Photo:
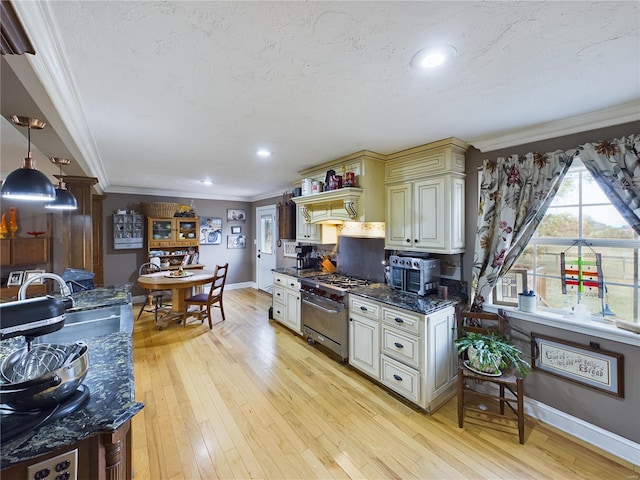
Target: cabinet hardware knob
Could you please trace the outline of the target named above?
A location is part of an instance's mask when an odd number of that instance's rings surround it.
[[[414,243],[418,243],[418,239],[416,239],[415,238]]]
[[[360,308],[362,311],[366,311],[368,310],[365,306],[361,306]]]
[[[396,348],[402,349],[400,348],[403,348],[403,344],[396,342],[393,344],[397,347]]]
[[[406,241],[407,243],[411,243],[411,240],[407,238]]]
[[[401,318],[400,317],[396,317],[395,320],[398,323],[404,323],[404,320]]]
[[[402,381],[402,377],[396,374],[393,375],[393,376],[395,380],[400,381]]]

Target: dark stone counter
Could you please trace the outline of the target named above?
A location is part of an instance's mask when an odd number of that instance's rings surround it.
[[[350,288],[349,293],[357,295],[404,309],[423,314],[428,314],[451,305],[455,305],[462,300],[460,297],[449,295],[448,299],[444,300],[435,295],[420,297],[414,294],[404,293],[393,289],[386,284],[380,283],[373,283],[367,286]],[[273,270],[273,272],[291,276],[299,279],[304,278],[311,278],[327,274],[313,269],[278,268]]]
[[[122,286],[116,287],[101,287],[94,289],[74,293],[70,296],[74,299],[74,307],[67,310],[69,312],[92,309],[101,308],[105,306],[117,305],[131,303],[131,295],[126,288]]]
[[[116,431],[142,409],[144,405],[135,401],[132,349],[132,337],[125,331],[88,339],[89,370],[83,384],[90,388],[90,398],[87,404],[68,416],[43,427],[21,439],[18,438],[2,446],[0,457],[3,470],[26,460],[32,459],[61,447],[68,446],[98,433]],[[0,342],[0,361],[9,353],[25,344],[22,336]]]

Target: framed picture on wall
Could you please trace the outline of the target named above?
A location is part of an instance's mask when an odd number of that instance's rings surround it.
[[[221,244],[222,236],[222,218],[216,217],[200,217],[200,225],[199,244],[204,245],[210,244],[211,245],[217,245]]]
[[[7,283],[7,286],[19,286],[22,284],[24,272],[22,271],[14,271],[9,274],[9,275]]]
[[[228,209],[227,212],[227,221],[231,222],[232,221],[237,221],[244,222],[246,219],[246,211],[243,209]]]
[[[241,249],[246,248],[246,235],[228,235],[227,240],[227,249]]]
[[[234,234],[241,234],[242,229],[241,226],[232,226],[231,229],[231,233]]]

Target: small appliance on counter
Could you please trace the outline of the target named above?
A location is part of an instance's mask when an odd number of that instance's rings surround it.
[[[414,293],[421,296],[437,292],[440,280],[440,264],[439,260],[435,259],[391,255],[389,258],[390,274],[390,284],[392,288],[409,293]]]
[[[317,258],[313,257],[312,258],[313,246],[299,245],[295,247],[296,255],[296,269],[301,270],[301,269],[314,268],[317,266]]]
[[[7,354],[0,365],[0,423],[2,445],[30,433],[38,428],[73,412],[86,403],[90,394],[88,387],[82,384],[89,367],[87,345],[79,341],[69,345],[40,343],[31,345],[37,337],[60,330],[64,325],[66,308],[65,301],[49,296],[0,304],[0,339],[5,340],[21,336],[25,337],[27,345]]]

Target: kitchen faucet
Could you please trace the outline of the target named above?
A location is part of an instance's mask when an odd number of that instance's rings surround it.
[[[71,296],[71,291],[69,287],[65,282],[63,278],[57,275],[52,273],[45,272],[29,278],[23,283],[18,292],[18,300],[22,300],[26,299],[26,292],[29,285],[40,279],[48,279],[55,280],[59,284],[60,288],[60,293],[62,297],[70,298],[73,306],[73,300]]]

